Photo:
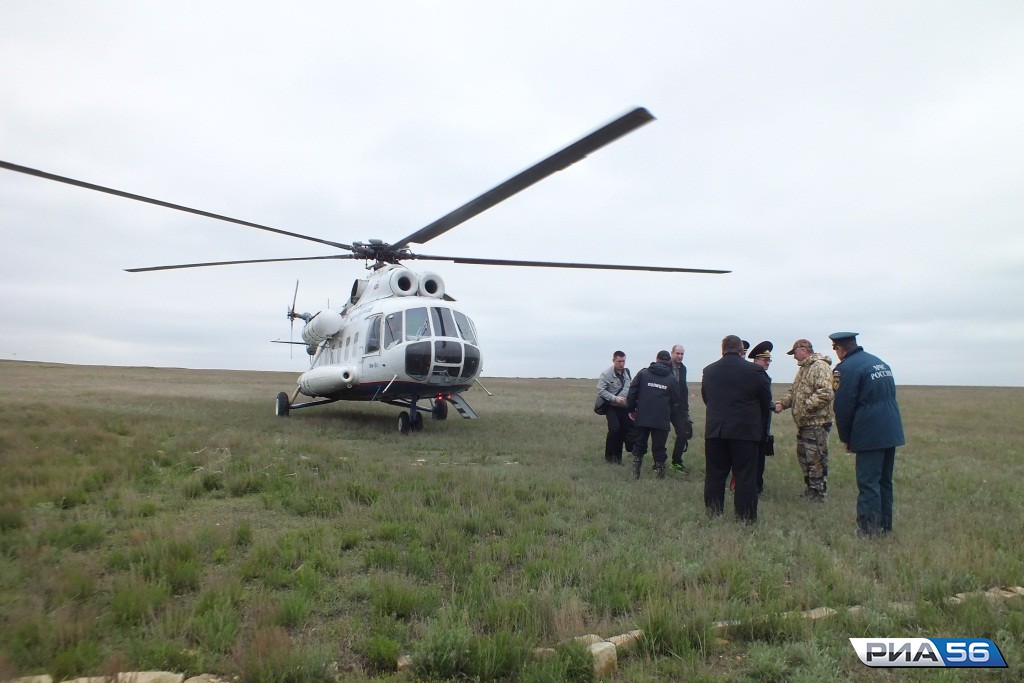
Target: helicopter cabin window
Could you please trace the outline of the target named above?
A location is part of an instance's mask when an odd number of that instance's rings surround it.
[[[386,350],[403,340],[402,339],[402,312],[395,312],[384,317],[384,328],[383,345]]]
[[[380,338],[381,322],[382,314],[377,314],[370,318],[367,328],[367,335],[365,349],[364,353],[368,354],[373,353],[378,353],[380,350]]]
[[[460,333],[463,339],[473,344],[478,344],[474,323],[465,315],[458,311],[453,311],[454,317]]]
[[[451,310],[447,308],[431,307],[431,314],[435,336],[442,337],[453,337],[458,338],[458,334],[452,314]]]
[[[427,314],[427,310],[425,307],[409,308],[405,312],[405,341],[416,341],[430,336],[430,332]]]

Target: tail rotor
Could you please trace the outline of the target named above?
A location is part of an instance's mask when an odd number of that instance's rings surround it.
[[[294,346],[294,322],[296,318],[304,320],[304,322],[308,322],[313,317],[308,313],[297,313],[295,309],[297,301],[297,296],[299,285],[299,280],[297,279],[292,303],[286,312],[286,316],[290,321],[290,327],[289,344]],[[290,349],[290,358],[294,356]]]

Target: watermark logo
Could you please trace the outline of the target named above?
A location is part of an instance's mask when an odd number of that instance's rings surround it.
[[[997,646],[990,640],[982,638],[849,638],[861,662],[867,666],[883,668],[904,667],[959,667],[1006,668],[1007,664]]]

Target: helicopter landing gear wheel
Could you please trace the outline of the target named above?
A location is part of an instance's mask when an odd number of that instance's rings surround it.
[[[447,400],[436,400],[431,411],[432,418],[437,421],[442,421],[446,419],[448,415],[448,404]]]
[[[417,412],[412,414],[410,424],[412,431],[415,433],[422,432],[424,424],[422,413]]]
[[[410,433],[411,429],[411,422],[409,413],[403,410],[398,417],[398,430],[400,434],[405,435]]]
[[[285,392],[280,392],[277,396],[275,410],[275,414],[280,417],[288,417],[290,412],[290,402],[288,394]]]

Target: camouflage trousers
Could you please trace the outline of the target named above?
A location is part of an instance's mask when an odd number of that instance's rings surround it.
[[[823,425],[813,425],[798,428],[797,443],[797,456],[807,487],[806,494],[815,498],[823,499],[827,490],[828,460],[828,439],[831,428],[831,423]]]

